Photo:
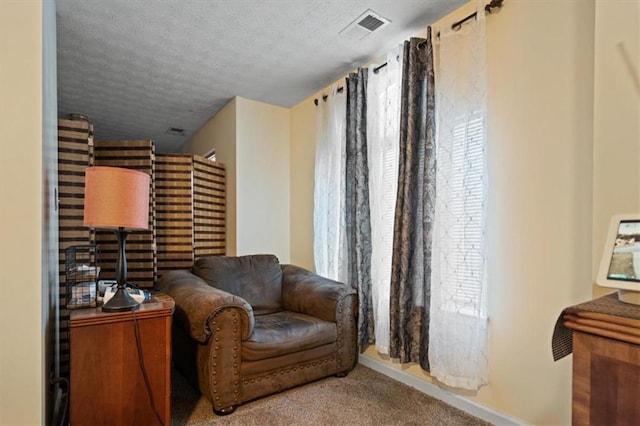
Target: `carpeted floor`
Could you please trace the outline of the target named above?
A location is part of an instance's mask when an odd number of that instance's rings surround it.
[[[173,425],[207,425],[211,424],[232,425],[297,425],[377,425],[485,425],[489,424],[366,367],[359,365],[345,378],[331,377],[241,405],[233,414],[221,417],[213,414],[210,403],[196,390],[191,387],[180,373],[174,370],[172,378],[172,413]]]

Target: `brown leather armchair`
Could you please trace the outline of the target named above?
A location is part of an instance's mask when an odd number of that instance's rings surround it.
[[[241,403],[331,375],[344,376],[355,366],[357,351],[356,345],[358,301],[356,291],[347,285],[324,278],[294,265],[280,265],[277,258],[271,255],[252,255],[237,257],[222,256],[201,258],[196,261],[191,271],[172,271],[163,275],[156,285],[157,289],[171,296],[175,301],[173,336],[173,364],[211,401],[215,414],[230,414]]]

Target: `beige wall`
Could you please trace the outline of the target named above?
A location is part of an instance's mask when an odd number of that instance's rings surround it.
[[[237,97],[237,159],[238,175],[237,182],[238,202],[238,254],[267,253],[275,254],[282,263],[289,263],[289,234],[289,109]]]
[[[237,174],[236,159],[236,98],[234,98],[199,130],[183,147],[182,152],[203,155],[209,152],[215,147],[216,151],[216,160],[225,164],[226,169],[226,255],[236,255],[237,251],[236,191]]]
[[[489,171],[490,175],[489,244],[490,385],[480,391],[476,401],[534,424],[569,424],[571,407],[571,357],[553,363],[550,344],[555,321],[563,308],[591,298],[591,253],[593,76],[594,0],[531,1],[515,0],[505,4],[499,15],[488,18]]]
[[[316,107],[311,99],[307,99],[290,109],[291,124],[290,137],[291,141],[290,160],[290,172],[291,178],[290,182],[291,252],[291,263],[315,271],[313,252],[313,202],[314,190],[315,146],[316,125],[315,112]]]
[[[0,282],[3,304],[0,314],[0,377],[0,425],[33,424],[43,424],[44,397],[43,338],[41,245],[42,237],[42,31],[42,2],[2,0],[0,4],[0,159]]]
[[[595,281],[610,217],[615,214],[640,212],[640,1],[611,0],[606,2],[600,1],[596,2],[595,61],[595,77],[594,152],[593,247],[593,277]],[[613,291],[612,289],[594,286],[595,295]]]
[[[183,151],[202,155],[215,147],[217,160],[224,163],[227,168],[227,254],[232,255],[241,255],[259,253],[275,254],[283,264],[290,262],[289,163],[290,115],[287,109],[243,98],[237,96],[196,133],[183,147]]]
[[[542,1],[510,0],[498,14],[487,18],[490,203],[489,208],[489,246],[490,384],[475,395],[464,393],[464,397],[504,414],[534,424],[569,424],[571,403],[571,357],[553,363],[550,344],[555,321],[562,308],[591,298],[592,160],[593,120],[594,0],[577,1],[567,0]],[[312,97],[292,108],[292,176],[298,179],[291,193],[292,227],[312,226],[312,200],[306,194],[313,191],[313,168],[309,167],[314,138]],[[292,239],[291,253],[310,253],[312,239]],[[417,366],[400,368],[425,380],[431,381]],[[380,358],[370,349],[364,356]],[[293,212],[300,212],[303,216],[296,219]],[[469,13],[464,8],[458,15]]]
[[[290,122],[288,109],[243,98],[237,98],[237,228],[238,254],[268,253],[276,255],[282,263],[290,263],[289,192],[290,181],[289,164],[289,135]]]

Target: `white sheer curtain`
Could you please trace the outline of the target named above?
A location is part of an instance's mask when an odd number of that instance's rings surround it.
[[[348,277],[346,248],[347,244],[346,235],[345,208],[345,155],[346,97],[345,93],[337,93],[338,84],[331,86],[325,102],[320,98],[317,107],[317,127],[314,194],[314,255],[316,272],[328,278],[347,283]]]
[[[374,316],[376,349],[383,354],[389,354],[390,324],[389,300],[393,243],[394,215],[397,192],[399,141],[400,100],[402,73],[402,44],[396,49],[388,54],[386,60],[387,65],[374,74],[372,66],[368,73],[367,126],[371,228],[372,246],[371,269],[373,312]]]
[[[429,356],[431,375],[450,386],[473,389],[487,384],[488,370],[488,330],[485,261],[486,211],[487,195],[486,142],[486,63],[483,1],[478,1],[478,20],[466,22],[459,31],[451,31],[449,22],[441,31],[438,67],[436,71],[437,159],[436,184],[436,199],[433,246]]]

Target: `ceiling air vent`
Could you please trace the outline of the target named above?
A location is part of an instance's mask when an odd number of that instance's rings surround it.
[[[367,10],[342,30],[341,29],[340,34],[359,40],[362,40],[373,32],[382,28],[390,23],[389,20],[376,13],[371,10]]]
[[[186,134],[185,133],[184,129],[175,127],[169,127],[166,132],[166,134],[174,136],[183,136]]]

